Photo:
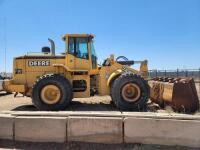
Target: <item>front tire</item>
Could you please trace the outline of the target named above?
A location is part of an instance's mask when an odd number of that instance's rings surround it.
[[[132,110],[140,110],[144,108],[149,98],[149,88],[147,82],[142,78],[139,75],[131,73],[127,72],[129,73],[124,73],[114,80],[113,84],[111,86],[111,97],[116,106],[120,109],[123,110],[127,111]]]
[[[69,105],[72,99],[73,95],[72,91],[72,87],[69,81],[64,77],[59,75],[53,74],[48,74],[50,75],[45,75],[38,79],[33,86],[32,93],[32,100],[35,106],[40,110],[52,111],[63,110]]]

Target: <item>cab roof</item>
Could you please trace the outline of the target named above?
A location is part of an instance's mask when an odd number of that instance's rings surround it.
[[[94,35],[90,34],[66,34],[62,36],[63,41],[64,40],[69,37],[85,37],[94,38]]]

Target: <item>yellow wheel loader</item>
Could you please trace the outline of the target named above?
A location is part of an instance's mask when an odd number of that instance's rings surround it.
[[[176,111],[193,112],[199,109],[199,102],[195,86],[193,79],[171,78],[157,78],[148,81],[148,72],[147,61],[129,61],[125,56],[120,56],[115,59],[113,54],[104,61],[102,65],[97,65],[97,57],[95,52],[93,40],[94,36],[89,34],[65,34],[62,39],[64,40],[66,46],[64,54],[59,55],[55,55],[55,45],[53,40],[49,39],[52,48],[47,47],[43,47],[41,53],[36,53],[14,58],[13,67],[13,78],[10,80],[5,80],[2,84],[4,90],[8,92],[16,92],[31,97],[34,104],[39,110],[64,110],[69,105],[73,98],[85,98],[97,95],[110,95],[115,105],[121,110],[140,110],[144,108],[149,98],[153,101],[161,105],[166,104],[171,105]],[[130,67],[130,66],[136,63],[140,63],[140,69],[136,70]]]
[[[39,110],[64,110],[69,105],[73,98],[86,98],[95,95],[110,95],[115,105],[122,110],[135,110],[144,108],[149,98],[149,89],[147,81],[148,72],[147,61],[131,61],[122,55],[116,59],[112,55],[104,61],[102,65],[97,65],[97,58],[93,43],[94,36],[89,34],[67,34],[62,37],[66,45],[66,48],[64,53],[60,55],[55,55],[55,45],[53,40],[49,39],[52,48],[47,47],[43,47],[41,53],[37,54],[30,54],[23,56],[14,58],[13,67],[13,79],[4,81],[3,86],[4,90],[11,92],[18,92],[31,97],[34,104]],[[134,63],[140,63],[140,71],[131,68]]]

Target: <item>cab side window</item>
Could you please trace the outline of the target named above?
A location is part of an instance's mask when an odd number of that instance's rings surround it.
[[[93,41],[91,41],[91,54],[92,64],[92,68],[95,69],[97,68],[97,58],[94,46]]]

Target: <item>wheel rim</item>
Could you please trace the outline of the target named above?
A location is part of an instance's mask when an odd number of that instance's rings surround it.
[[[61,94],[60,90],[57,86],[53,85],[48,85],[44,87],[43,87],[41,91],[41,97],[43,101],[44,102],[48,104],[54,104],[58,102],[60,100]]]
[[[140,98],[141,92],[140,88],[137,84],[133,83],[129,83],[125,85],[124,85],[122,89],[122,96],[124,100],[130,102],[134,102],[138,100]]]

